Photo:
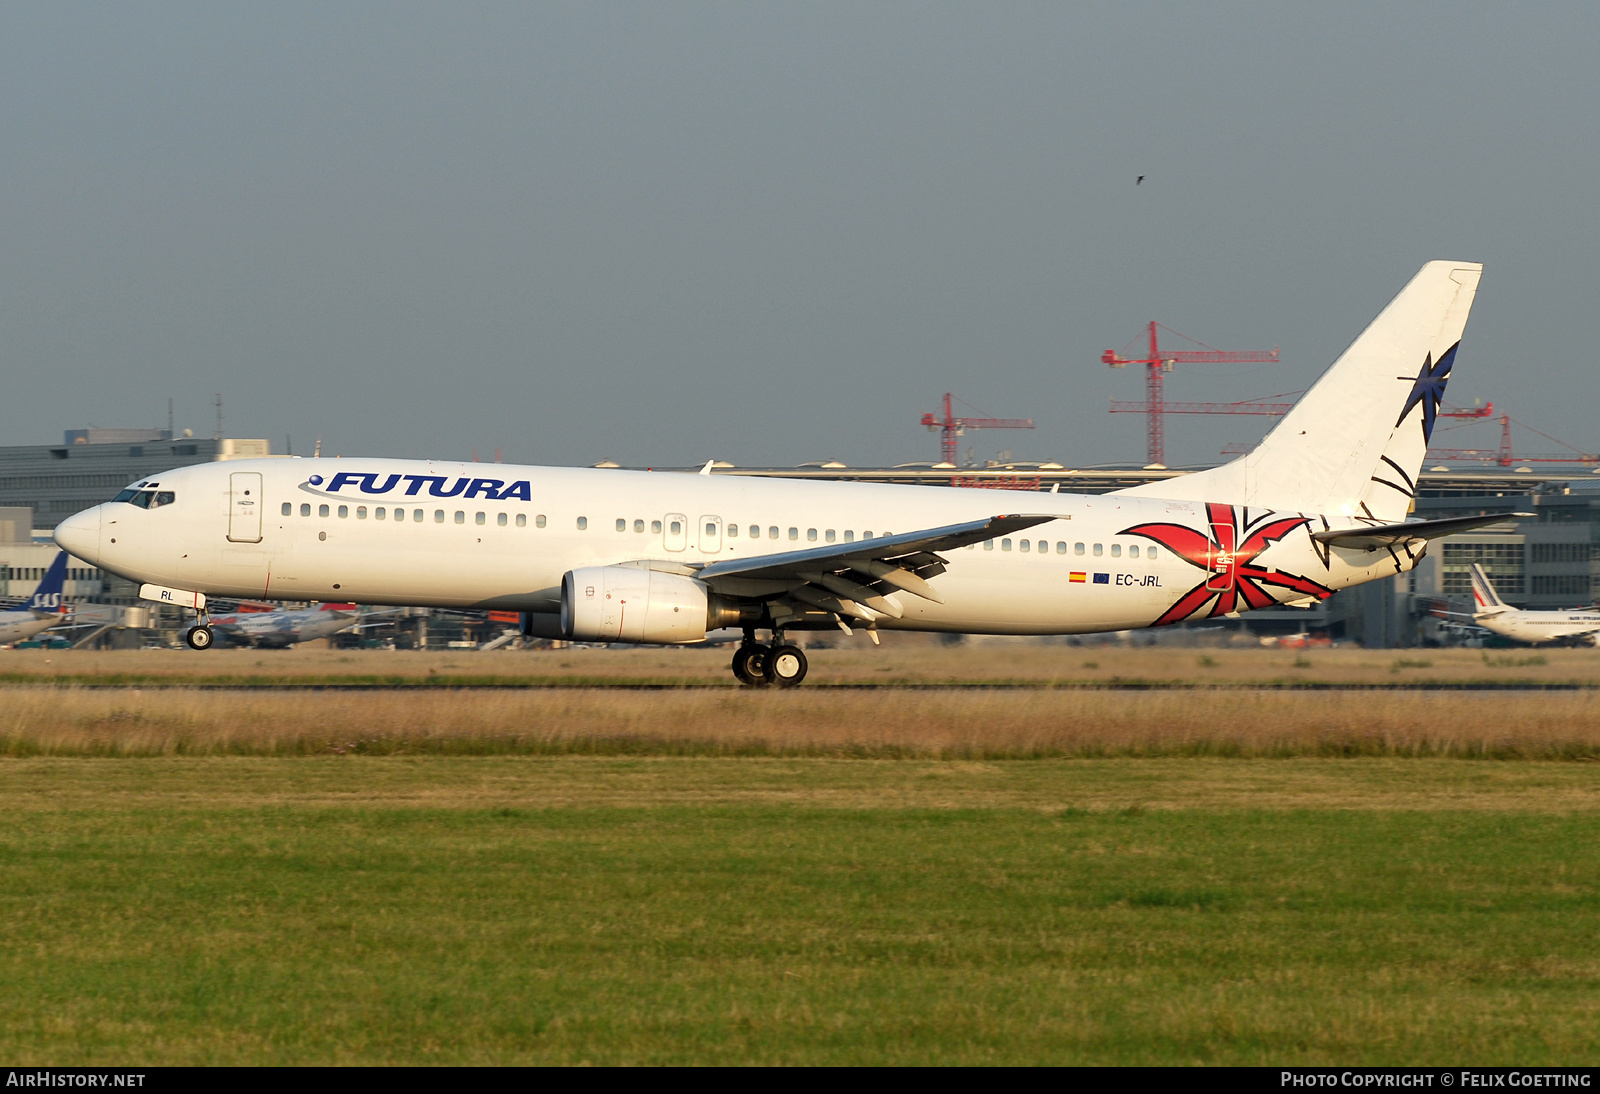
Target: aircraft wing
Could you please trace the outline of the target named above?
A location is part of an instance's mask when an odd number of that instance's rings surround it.
[[[1375,549],[1409,541],[1438,538],[1513,519],[1534,516],[1527,513],[1508,512],[1496,514],[1448,518],[1387,524],[1377,523],[1341,529],[1331,529],[1311,533],[1314,540],[1336,546]]]
[[[871,622],[884,616],[901,617],[904,608],[890,596],[900,590],[941,604],[944,600],[927,581],[945,571],[945,561],[936,554],[1013,533],[1058,519],[1056,515],[1001,515],[987,519],[802,550],[710,563],[700,568],[695,575],[718,592],[733,597],[792,601],[799,615],[815,611]]]

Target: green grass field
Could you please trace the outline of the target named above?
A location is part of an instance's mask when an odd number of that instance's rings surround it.
[[[1141,759],[975,762],[804,758],[427,756],[415,757],[14,758],[0,762],[0,1057],[20,1064],[201,1063],[1587,1063],[1600,1049],[1600,775],[1591,764],[1432,759]]]

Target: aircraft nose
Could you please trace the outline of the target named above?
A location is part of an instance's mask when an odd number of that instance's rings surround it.
[[[101,507],[97,506],[67,518],[57,525],[54,534],[56,544],[73,556],[93,565],[99,565],[101,522]]]

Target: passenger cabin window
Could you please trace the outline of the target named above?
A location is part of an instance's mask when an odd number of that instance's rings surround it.
[[[994,550],[995,542],[993,539],[988,539],[983,542],[983,550],[990,551]]]
[[[326,504],[319,505],[318,514],[319,517],[328,517],[330,513],[330,507]]]
[[[300,515],[303,517],[309,517],[311,514],[311,507],[309,503],[302,503],[300,507]]]
[[[1093,555],[1100,558],[1103,554],[1103,545],[1098,543],[1093,546]]]
[[[454,515],[454,523],[459,524],[465,524],[465,511],[456,511]]]
[[[1031,541],[1026,539],[1022,539],[1019,544],[1019,550],[1022,552],[1030,552],[1030,545]]]
[[[662,530],[662,522],[659,520],[652,520],[650,528],[652,534],[661,534]]]
[[[475,515],[475,524],[480,525],[484,525],[486,522],[486,514],[482,512],[477,512]]]
[[[288,516],[292,515],[293,505],[289,502],[283,502],[281,509],[281,514],[284,516]]]
[[[617,518],[615,522],[615,530],[619,533],[625,532],[626,530],[627,523],[625,518]]]
[[[1128,550],[1129,557],[1134,558],[1140,557],[1140,545],[1131,545]]]
[[[788,531],[788,540],[795,541],[799,539],[799,531],[797,527],[790,527]]]
[[[386,508],[382,507],[379,507],[374,510],[374,520],[386,520]]]
[[[855,534],[853,530],[846,530],[844,533],[844,542],[853,542],[855,538]]]
[[[636,519],[633,523],[633,531],[637,534],[642,534],[645,529],[645,522],[641,519]]]
[[[1079,542],[1074,544],[1074,554],[1080,556],[1084,555],[1086,550],[1085,543]]]
[[[1157,549],[1153,546],[1147,547],[1146,556],[1149,559],[1153,559],[1157,557]]]
[[[579,516],[576,521],[576,526],[578,530],[582,531],[587,529],[588,523],[586,516]]]
[[[813,542],[817,541],[818,535],[818,531],[814,528],[807,529],[807,540]]]
[[[546,527],[547,521],[546,515],[542,514],[538,514],[536,517],[536,525],[538,528],[542,528]]]
[[[1067,553],[1068,549],[1066,542],[1062,541],[1058,541],[1056,545],[1056,553],[1059,555],[1064,555]]]
[[[441,510],[436,510],[434,513],[434,523],[444,523],[445,519],[445,511]]]
[[[367,519],[368,513],[367,507],[363,506],[359,506],[356,510],[357,519],[362,520]]]
[[[737,538],[739,535],[739,525],[730,522],[727,528],[727,533],[730,538]]]
[[[1122,548],[1120,544],[1112,544],[1110,550],[1111,557],[1116,558],[1121,556],[1122,552]]]
[[[342,519],[348,518],[349,512],[348,506],[344,505],[339,505],[337,512],[338,517]]]
[[[683,530],[682,522],[674,520],[670,522],[669,529],[670,534],[677,536],[682,534]]]
[[[516,514],[516,526],[521,527],[526,527],[526,514]]]
[[[1001,542],[1001,547],[1002,551],[1008,552],[1012,550],[1012,540],[1009,538],[1003,538]]]
[[[497,522],[498,526],[503,527],[507,526],[508,520],[508,515],[502,512],[497,515]],[[519,520],[519,524],[524,522]]]
[[[415,509],[413,512],[413,521],[419,523],[424,521],[425,517],[424,510],[420,509]]]
[[[780,529],[776,526],[769,527],[768,538],[772,540],[777,540],[780,535]]]

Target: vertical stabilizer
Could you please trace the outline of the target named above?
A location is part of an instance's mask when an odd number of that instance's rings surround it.
[[[41,580],[39,585],[27,605],[28,609],[37,612],[60,612],[64,610],[63,595],[66,566],[68,555],[64,552],[59,552]]]
[[[1470,571],[1476,614],[1492,614],[1504,611],[1509,608],[1500,598],[1480,565],[1475,562],[1470,565]]]
[[[1409,511],[1427,446],[1481,274],[1480,264],[1435,260],[1423,268],[1253,451],[1231,463],[1206,471],[1119,492],[1263,508],[1397,521]]]

